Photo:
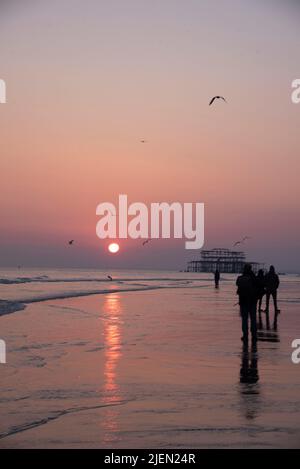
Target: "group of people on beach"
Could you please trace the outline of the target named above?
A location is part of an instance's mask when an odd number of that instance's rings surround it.
[[[239,298],[240,313],[242,321],[242,331],[243,335],[241,339],[244,343],[248,343],[249,318],[250,320],[250,327],[252,338],[252,343],[257,342],[257,308],[260,316],[262,311],[266,313],[267,317],[267,322],[269,322],[269,316],[270,298],[273,297],[274,309],[274,325],[277,325],[277,317],[280,312],[277,303],[277,292],[280,282],[277,274],[273,265],[271,265],[269,270],[265,275],[262,269],[258,271],[257,275],[253,272],[251,264],[245,264],[242,274],[236,279],[237,291]],[[217,289],[219,285],[220,273],[217,268],[215,272],[215,285]],[[266,305],[265,310],[262,310],[262,300],[266,294]]]

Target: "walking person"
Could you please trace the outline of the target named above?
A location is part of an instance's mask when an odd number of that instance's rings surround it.
[[[250,320],[250,326],[252,338],[252,343],[256,343],[257,339],[257,333],[256,310],[258,292],[256,276],[252,270],[251,264],[245,264],[243,272],[237,279],[236,283],[237,287],[237,293],[239,297],[239,302],[242,321],[242,329],[243,335],[241,339],[244,343],[248,343],[248,338],[249,318]]]
[[[258,272],[257,277],[257,286],[258,306],[258,312],[261,313],[262,309],[262,300],[265,294],[266,294],[265,285],[265,278],[264,273],[262,269],[261,268]]]
[[[265,311],[268,316],[269,312],[269,308],[270,298],[272,295],[274,306],[274,321],[275,323],[277,319],[277,315],[280,313],[280,309],[278,309],[277,302],[277,291],[280,283],[279,278],[275,271],[275,269],[273,265],[271,265],[269,271],[266,275],[265,278],[266,300],[266,307]]]
[[[214,275],[215,285],[216,290],[218,287],[219,289],[220,273],[218,269],[217,268]]]

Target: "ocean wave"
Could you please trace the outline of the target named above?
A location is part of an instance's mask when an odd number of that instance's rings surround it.
[[[50,280],[51,281],[48,276],[44,275],[43,276],[31,277],[18,277],[10,279],[11,278],[0,278],[0,284],[18,284],[36,282],[46,282]]]
[[[0,278],[0,284],[6,284],[8,285],[13,284],[36,283],[64,283],[87,282],[100,282],[111,283],[111,280],[106,278],[95,278],[87,277],[81,278],[77,277],[71,278],[50,278],[47,276],[40,276],[36,277],[27,277],[5,278]],[[112,280],[120,283],[126,282],[130,282],[145,281],[150,282],[154,281],[175,282],[192,282],[196,281],[211,282],[213,278],[183,278],[161,277],[152,277],[148,278],[143,278],[139,279],[135,278],[116,278]]]
[[[26,305],[24,303],[17,301],[12,301],[0,300],[0,316],[18,311],[25,309]]]
[[[8,430],[0,434],[0,439],[3,439],[12,435],[32,429],[48,423],[54,420],[56,420],[66,415],[76,413],[82,412],[99,409],[107,407],[110,407],[124,405],[130,402],[130,400],[121,400],[114,403],[94,405],[95,406],[88,406],[69,408],[53,412],[49,415],[38,420],[22,424],[21,425],[12,427]]]
[[[180,288],[195,288],[206,287],[202,285],[191,286],[190,284],[186,285],[181,284],[179,285],[171,284],[166,285],[153,285],[139,286],[120,288],[118,287],[109,289],[93,290],[67,291],[61,292],[46,293],[27,298],[19,298],[13,301],[4,300],[0,300],[0,315],[9,314],[26,308],[27,304],[46,301],[63,299],[102,294],[107,294],[123,292],[129,292],[148,291],[161,289]]]

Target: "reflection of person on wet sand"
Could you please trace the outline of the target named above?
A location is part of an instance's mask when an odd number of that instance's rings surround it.
[[[263,342],[280,342],[280,338],[278,332],[277,326],[277,322],[274,322],[273,328],[271,331],[268,315],[266,317],[266,324],[264,328],[264,326],[261,314],[259,314],[259,318],[258,327],[257,337],[258,341]]]
[[[254,383],[258,382],[259,378],[257,362],[258,362],[257,349],[256,345],[252,345],[250,353],[247,344],[244,344],[243,347],[242,359],[240,373],[240,383]]]
[[[248,344],[244,344],[241,357],[240,376],[240,394],[242,398],[242,402],[245,413],[247,419],[254,419],[257,413],[260,396],[260,391],[258,381],[259,381],[258,362],[258,356],[256,344],[252,344],[250,351],[248,348]]]

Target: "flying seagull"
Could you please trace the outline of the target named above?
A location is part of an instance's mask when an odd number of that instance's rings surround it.
[[[70,245],[72,245],[74,242],[74,240],[71,240],[67,243]]]
[[[152,240],[150,239],[145,240],[142,244],[144,246],[149,242]]]
[[[247,236],[246,236],[241,239],[243,240],[238,241],[233,244],[233,246],[235,246],[239,244],[243,244],[247,239],[251,239],[251,237]]]
[[[235,242],[233,246],[235,247],[237,245],[243,243],[240,241],[236,241],[238,242]]]
[[[222,96],[214,96],[209,103],[209,106],[211,106],[216,99],[221,99],[225,102],[227,103],[226,99]]]

